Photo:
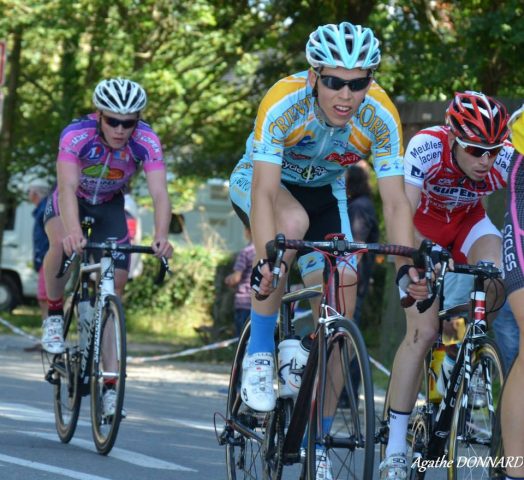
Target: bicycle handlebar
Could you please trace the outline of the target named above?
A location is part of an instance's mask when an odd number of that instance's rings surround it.
[[[416,267],[423,268],[426,272],[426,277],[431,276],[432,272],[428,252],[431,252],[432,243],[428,241],[423,241],[419,249],[400,245],[390,244],[369,243],[349,241],[345,239],[343,234],[331,234],[323,241],[295,240],[286,239],[283,234],[277,234],[275,240],[269,241],[266,245],[266,250],[267,256],[270,261],[274,261],[273,274],[273,289],[278,284],[279,276],[281,269],[281,264],[283,255],[286,249],[291,249],[304,252],[319,250],[338,256],[344,256],[358,252],[366,252],[380,254],[387,254],[412,258]],[[257,294],[255,295],[258,300],[264,300],[267,296]]]
[[[418,302],[417,308],[421,314],[425,311],[434,303],[435,299],[440,297],[442,292],[444,277],[448,269],[451,258],[449,251],[443,249],[437,253],[436,257],[433,261],[434,264],[441,263],[441,268],[439,274],[434,281],[428,279],[428,285],[431,285],[430,291],[431,295],[428,299]],[[454,273],[478,276],[481,280],[489,279],[496,279],[502,277],[502,271],[490,262],[484,262],[480,261],[476,265],[466,264],[454,264],[453,269]]]
[[[84,248],[87,250],[99,250],[111,252],[133,253],[154,254],[155,253],[151,246],[123,244],[121,245],[116,243],[116,241],[109,240],[104,242],[88,242]],[[163,256],[159,258],[160,264],[160,269],[154,281],[155,286],[163,283],[166,273],[172,274],[166,257]],[[78,255],[75,251],[69,258],[64,252],[61,267],[57,275],[57,279],[64,276]]]

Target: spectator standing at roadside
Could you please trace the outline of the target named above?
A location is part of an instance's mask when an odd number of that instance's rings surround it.
[[[33,265],[34,269],[38,274],[38,279],[37,298],[40,308],[42,319],[47,318],[47,298],[44,274],[43,261],[49,247],[49,243],[47,235],[45,232],[43,221],[47,199],[50,191],[50,186],[45,180],[38,178],[30,182],[28,189],[28,199],[35,207],[32,213],[34,218],[33,235]]]
[[[227,286],[235,289],[234,310],[235,308],[234,317],[235,327],[237,336],[240,336],[244,324],[250,313],[251,305],[251,292],[250,279],[253,266],[253,262],[255,255],[255,248],[252,239],[250,229],[245,228],[244,232],[248,243],[237,255],[233,268],[233,272],[227,276],[224,280]]]
[[[361,161],[356,164],[352,165],[348,168],[346,179],[346,185],[348,200],[348,209],[352,232],[355,240],[368,243],[378,242],[379,238],[379,228],[375,208],[371,196],[372,192],[369,180],[369,165],[366,161]],[[362,313],[362,306],[367,293],[375,259],[375,255],[368,253],[362,255],[358,265],[358,275],[357,298],[353,318],[356,323],[360,324]]]

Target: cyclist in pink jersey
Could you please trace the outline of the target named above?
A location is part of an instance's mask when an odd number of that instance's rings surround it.
[[[80,219],[87,215],[96,218],[92,236],[94,241],[102,241],[109,237],[116,237],[121,243],[129,243],[123,193],[131,177],[142,167],[146,175],[148,188],[153,200],[155,212],[155,229],[152,247],[158,256],[171,257],[173,249],[168,240],[168,232],[171,213],[171,207],[167,189],[166,170],[160,141],[152,129],[140,119],[140,114],[147,102],[146,93],[140,85],[127,79],[117,78],[101,81],[94,90],[93,99],[97,112],[75,121],[66,127],[61,134],[57,162],[57,188],[49,198],[44,219],[46,231],[50,241],[50,247],[44,262],[49,315],[44,322],[42,341],[44,349],[51,353],[60,353],[64,350],[63,333],[63,298],[66,279],[57,279],[56,274],[60,268],[63,254],[81,253],[86,243],[80,224]],[[128,255],[116,258],[115,286],[118,294],[122,294],[127,279]]]
[[[508,117],[506,109],[501,103],[481,93],[467,91],[463,93],[456,93],[446,112],[446,126],[438,126],[421,130],[409,142],[404,158],[406,193],[414,213],[414,223],[418,240],[429,239],[450,251],[455,262],[474,264],[481,260],[493,262],[501,267],[501,234],[487,216],[481,199],[499,189],[505,188],[510,161],[514,148],[507,139],[509,132],[507,127]],[[386,450],[388,469],[384,468],[384,479],[406,479],[406,461],[395,468],[393,459],[405,457],[407,422],[416,399],[419,375],[424,357],[438,334],[438,303],[427,311],[418,317],[415,324],[408,321],[406,335],[397,352],[393,367],[391,382],[391,402],[389,442]],[[505,299],[502,285],[491,284],[492,288],[488,289],[488,309],[493,307],[496,298],[500,303]]]
[[[522,406],[522,393],[524,389],[524,241],[524,105],[512,115],[510,122],[511,136],[515,149],[509,173],[507,197],[507,210],[505,218],[503,250],[504,278],[510,305],[518,324],[520,332],[519,351],[506,381],[502,398],[502,411],[501,415],[504,452],[505,458],[518,459],[506,468],[506,479],[524,479],[524,466],[522,462],[524,455],[524,416]]]

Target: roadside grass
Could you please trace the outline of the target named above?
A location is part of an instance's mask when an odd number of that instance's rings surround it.
[[[196,312],[188,315],[188,322],[181,322],[172,315],[149,315],[131,311],[126,318],[128,350],[130,354],[147,355],[160,355],[184,350],[201,346],[207,343],[205,339],[195,331],[194,327],[204,323],[204,317]],[[10,312],[0,312],[0,317],[4,319],[11,324],[29,334],[39,338],[41,334],[42,321],[37,303],[29,300]],[[220,363],[231,363],[235,353],[236,343],[231,346],[211,351],[201,352],[191,355],[180,357],[181,360],[190,361]],[[13,334],[12,330],[0,322],[0,334]]]

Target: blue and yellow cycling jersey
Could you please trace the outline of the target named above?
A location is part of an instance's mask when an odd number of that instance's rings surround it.
[[[247,141],[245,154],[236,167],[232,175],[251,175],[254,160],[282,165],[282,180],[296,185],[321,186],[330,184],[345,171],[345,167],[362,159],[373,158],[373,165],[378,178],[404,174],[402,159],[403,155],[402,132],[399,116],[395,106],[382,88],[374,80],[358,111],[345,127],[331,127],[324,122],[312,92],[312,88],[307,79],[307,70],[280,80],[267,93],[260,104],[254,128]]]

